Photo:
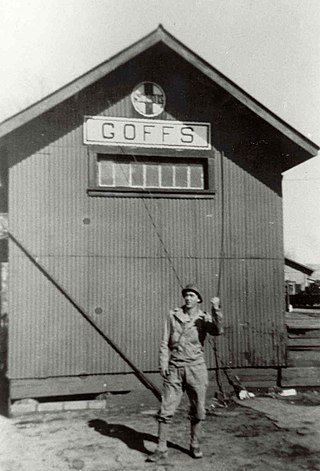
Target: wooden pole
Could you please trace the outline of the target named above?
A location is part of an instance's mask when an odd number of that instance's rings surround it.
[[[47,271],[27,250],[8,230],[8,236],[12,241],[27,257],[39,270],[60,292],[100,335],[119,355],[130,367],[134,372],[139,381],[148,389],[153,393],[158,400],[161,400],[161,392],[157,386],[149,380],[141,370],[136,366],[133,363],[117,345],[101,330],[91,317],[71,296]]]

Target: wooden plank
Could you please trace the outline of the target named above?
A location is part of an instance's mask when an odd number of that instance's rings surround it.
[[[320,308],[318,307],[313,308],[307,307],[309,308],[294,308],[294,310],[290,313],[286,313],[289,317],[293,315],[299,315],[304,314],[310,316],[310,315],[314,315],[319,316],[320,314]]]
[[[300,348],[304,348],[304,347],[308,349],[312,348],[316,349],[320,349],[320,338],[311,338],[298,337],[294,338],[288,338],[287,342],[287,346],[291,349]]]
[[[308,317],[306,318],[292,319],[288,319],[286,320],[286,324],[288,329],[320,329],[320,318],[316,318]]]
[[[32,398],[62,396],[75,396],[87,394],[100,394],[106,392],[126,391],[143,389],[143,387],[134,374],[130,374],[108,375],[93,375],[82,377],[53,377],[42,379],[14,379],[10,380],[10,399]],[[161,385],[162,382],[159,373],[145,374],[150,380],[154,380],[157,385]]]
[[[278,371],[276,368],[237,368],[239,369],[232,370],[230,371],[234,371],[241,379],[246,380],[268,380],[273,379],[277,377]]]
[[[305,312],[293,312],[285,314],[285,322],[288,329],[320,329],[320,311],[307,311]]]
[[[13,400],[25,398],[76,396],[88,394],[99,394],[107,392],[138,390],[143,388],[142,384],[137,379],[133,373],[126,374],[91,375],[80,377],[53,377],[42,379],[10,379],[10,399]],[[255,388],[273,387],[277,385],[278,370],[274,368],[238,368],[233,370],[228,369],[228,373],[233,380],[235,375],[238,376],[243,386]],[[225,392],[231,391],[233,388],[228,382],[227,378],[223,370],[219,370],[221,383]],[[162,381],[159,373],[145,373],[147,377],[161,389]],[[209,381],[214,390],[218,392],[219,388],[217,383],[215,370],[209,370]]]
[[[312,351],[307,350],[303,351],[290,351],[289,349],[287,357],[287,365],[290,367],[320,367],[320,350],[315,350],[317,351],[311,350]]]
[[[248,388],[261,388],[274,387],[277,385],[278,375],[278,370],[274,368],[239,368],[235,369],[227,369],[226,372],[234,383],[237,384],[237,379],[234,377],[237,376],[242,386]],[[223,386],[229,384],[225,373],[221,369],[221,381]],[[212,372],[212,375],[215,376],[215,372]]]
[[[305,308],[307,309],[295,309],[294,311],[285,313],[285,319],[290,319],[308,317],[312,317],[319,318],[320,316],[320,309],[316,308],[318,309]]]
[[[320,339],[320,328],[319,330],[315,329],[308,330],[298,329],[289,329],[288,332],[288,338],[291,339],[303,339],[301,338],[310,339]]]
[[[303,368],[295,367],[290,368],[281,368],[281,379],[280,381],[281,387],[287,387],[296,386],[294,387],[303,386],[320,386],[320,368],[316,367],[307,367]]]

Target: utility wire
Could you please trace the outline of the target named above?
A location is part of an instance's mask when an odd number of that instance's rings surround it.
[[[320,181],[320,178],[293,178],[288,179],[284,178],[283,180],[284,184],[285,182],[298,181],[302,181],[306,182],[311,181]]]
[[[168,251],[161,235],[156,224],[147,204],[144,198],[141,198],[142,202],[156,234],[171,268],[181,288],[183,288],[183,285],[178,274],[171,257]],[[120,143],[116,143],[124,156],[130,155],[137,164],[138,161],[135,155],[131,153],[126,154],[123,149]],[[143,189],[152,199],[152,193],[147,189],[144,186]],[[124,172],[121,165],[120,168],[129,185],[129,181],[127,176]]]
[[[182,290],[183,285],[175,267],[172,259],[167,249],[163,239],[158,229],[150,210],[144,198],[141,198],[145,209],[148,216],[154,229],[156,235],[163,249],[165,255],[180,287]],[[125,154],[123,147],[118,141],[116,144],[119,148],[124,156],[130,155],[137,164],[138,161],[135,154],[131,153]],[[148,188],[143,186],[143,190],[152,198],[152,194]],[[129,185],[128,178],[121,166],[121,170],[126,179]],[[111,104],[110,100],[106,100],[110,109],[111,108]]]
[[[220,165],[221,179],[221,222],[220,245],[220,251],[217,288],[217,296],[220,297],[224,257],[225,259],[224,250],[225,215],[224,184],[223,154],[221,153]],[[181,280],[178,274],[171,257],[167,249],[163,239],[159,231],[149,208],[143,197],[143,204],[157,236],[164,251],[165,255],[176,278],[181,288],[183,287]],[[223,402],[226,396],[223,388],[220,371],[222,363],[218,353],[217,340],[212,336],[212,343],[216,366],[216,379],[219,390],[223,398]],[[124,156],[131,156],[135,162],[138,163],[136,156],[132,153],[125,153],[122,145],[118,141],[116,144],[119,148]],[[152,194],[149,189],[143,188],[148,195],[152,198]],[[121,166],[121,170],[127,181],[129,184],[128,178]],[[230,384],[234,384],[226,372],[225,373]],[[240,384],[239,378],[235,375],[233,375],[239,384]],[[228,364],[227,368],[232,371],[232,370]]]
[[[221,286],[221,282],[223,270],[224,254],[224,237],[225,215],[224,187],[224,176],[223,155],[221,152],[220,157],[220,173],[221,177],[220,179],[221,187],[220,191],[221,197],[221,220],[220,243],[220,256],[218,272],[217,295],[220,299]],[[218,343],[216,338],[213,336],[210,340],[212,345],[215,359],[216,367],[216,381],[220,392],[223,398],[225,397],[225,393],[223,387],[220,372],[220,359],[218,353]]]

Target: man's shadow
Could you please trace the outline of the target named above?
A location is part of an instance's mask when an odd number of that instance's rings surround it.
[[[121,424],[109,423],[103,420],[99,419],[93,419],[88,422],[88,425],[99,433],[106,436],[113,438],[117,438],[123,442],[130,448],[149,455],[153,453],[146,449],[144,445],[144,441],[149,441],[157,444],[157,438],[153,435],[146,433],[137,431],[134,429],[127,426]],[[169,441],[168,443],[168,447],[189,455],[189,450]]]

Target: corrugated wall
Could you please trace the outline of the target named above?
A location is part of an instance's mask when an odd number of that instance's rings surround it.
[[[164,316],[169,308],[179,304],[180,285],[195,279],[203,289],[207,310],[210,297],[216,294],[221,277],[221,296],[225,313],[226,334],[217,341],[222,364],[232,366],[272,366],[283,362],[283,346],[281,342],[283,330],[283,266],[281,197],[233,160],[214,151],[216,197],[206,199],[176,199],[112,197],[89,197],[86,192],[88,184],[88,151],[82,143],[82,123],[84,114],[109,114],[115,116],[134,116],[128,97],[115,100],[110,108],[101,105],[102,84],[77,101],[70,101],[24,127],[10,145],[11,163],[9,177],[10,196],[9,200],[10,230],[68,292],[139,367],[146,371],[158,371],[158,349]],[[10,242],[10,297],[9,378],[34,378],[129,371],[125,364],[35,267]],[[209,366],[216,366],[208,344]],[[175,117],[168,112],[167,119]]]
[[[267,366],[283,364],[285,352],[283,308],[283,265],[282,214],[281,197],[275,192],[241,167],[241,157],[238,164],[224,156],[218,160],[216,167],[218,181],[216,203],[220,208],[224,229],[221,234],[223,238],[222,250],[224,257],[221,261],[222,282],[221,291],[226,317],[226,335],[218,339],[221,361],[226,366]]]

